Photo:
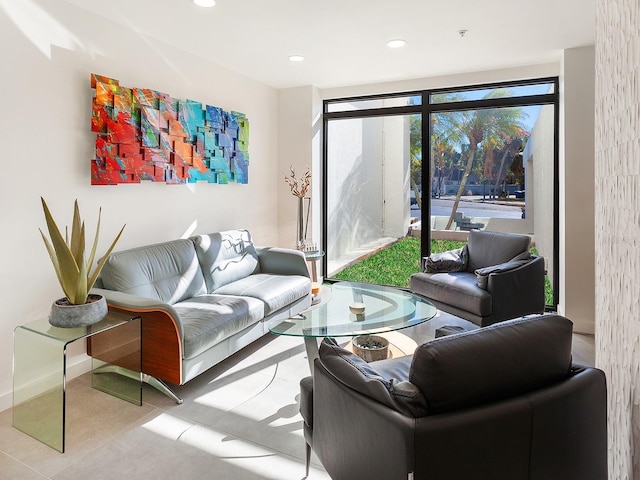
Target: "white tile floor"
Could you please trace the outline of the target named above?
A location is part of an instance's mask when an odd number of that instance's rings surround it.
[[[89,374],[68,383],[68,400],[67,452],[61,454],[11,427],[11,409],[0,413],[0,479],[155,479],[300,479],[304,478],[304,443],[298,410],[299,380],[309,373],[302,339],[268,335],[175,391],[185,400],[181,406],[149,387],[144,387],[142,408],[91,389]],[[456,324],[450,317],[440,316],[425,324],[401,331],[419,343],[433,337],[434,329],[444,324]],[[593,337],[578,335],[574,343],[581,350],[574,352],[575,361],[593,365]],[[315,457],[309,480],[330,479]]]

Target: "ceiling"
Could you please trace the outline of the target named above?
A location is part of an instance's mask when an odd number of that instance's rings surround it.
[[[113,20],[148,36],[171,44],[181,49],[276,88],[312,85],[322,88],[375,83],[486,70],[559,61],[563,49],[595,44],[595,0],[226,0],[217,0],[217,5],[210,9],[195,6],[191,0],[110,0],[106,2],[79,0],[66,0],[72,4]],[[408,42],[405,47],[397,49],[386,47],[386,41],[400,37]],[[287,57],[294,54],[305,56],[304,62],[290,62]],[[458,32],[468,30],[463,37]]]

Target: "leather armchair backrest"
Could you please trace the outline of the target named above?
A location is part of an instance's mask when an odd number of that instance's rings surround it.
[[[530,237],[526,235],[513,234],[479,230],[470,230],[468,240],[468,259],[466,271],[473,272],[477,269],[500,264],[509,261],[518,255],[528,250],[530,243]]]
[[[572,322],[564,317],[553,314],[506,321],[466,333],[439,338],[421,345],[415,350],[408,380],[422,391],[430,414],[445,413],[514,397],[562,381],[570,375],[571,361]]]

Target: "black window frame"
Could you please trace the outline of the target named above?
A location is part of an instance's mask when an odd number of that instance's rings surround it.
[[[422,166],[422,185],[429,185],[431,152],[430,143],[425,153],[425,138],[430,139],[430,121],[423,121],[434,113],[508,107],[518,107],[542,105],[554,105],[554,178],[553,193],[554,197],[553,242],[554,271],[553,276],[554,294],[553,305],[547,306],[554,310],[558,304],[559,290],[559,214],[558,210],[560,194],[559,173],[559,77],[555,76],[500,82],[467,85],[410,91],[326,99],[323,102],[322,201],[322,209],[322,245],[328,245],[328,200],[327,196],[328,184],[328,121],[339,119],[422,114],[423,161]],[[436,94],[525,86],[545,83],[554,85],[553,93],[461,101],[446,103],[431,103],[431,97]],[[421,104],[330,112],[329,108],[330,104],[393,98],[400,97],[421,97]],[[422,231],[421,242],[421,256],[430,255],[431,235],[431,228]],[[431,194],[422,197],[423,212],[431,212]],[[327,272],[328,260],[326,254],[322,260],[323,272]],[[336,279],[325,278],[330,282]]]

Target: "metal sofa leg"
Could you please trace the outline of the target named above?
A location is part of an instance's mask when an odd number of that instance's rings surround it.
[[[128,369],[114,365],[105,365],[95,369],[92,372],[97,374],[104,373],[113,373],[137,380],[137,379],[151,386],[172,399],[178,404],[182,404],[183,400],[174,393],[163,381],[144,373],[132,371]]]
[[[166,395],[172,399],[178,404],[182,404],[184,400],[179,397],[162,381],[158,379],[147,374],[142,373],[142,381],[155,388],[162,393]]]

